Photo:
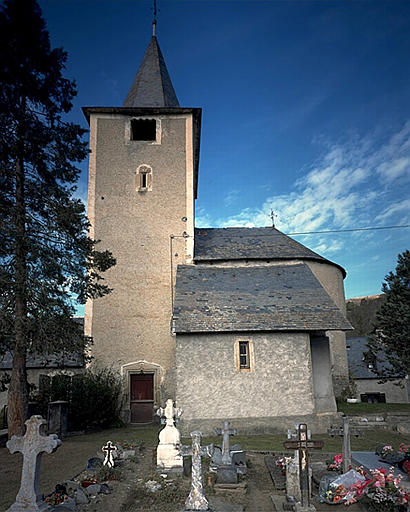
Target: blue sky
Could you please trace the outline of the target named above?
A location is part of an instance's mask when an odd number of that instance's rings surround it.
[[[276,227],[287,233],[349,229],[410,224],[410,2],[406,0],[250,0],[159,0],[157,36],[181,106],[203,108],[198,200],[196,204],[197,227],[268,226],[271,208],[277,214]],[[151,0],[39,0],[54,46],[63,46],[69,53],[66,75],[77,80],[78,95],[69,118],[87,127],[80,106],[120,106],[124,100],[151,36]],[[294,238],[346,268],[346,297],[353,297],[379,293],[384,276],[396,266],[397,254],[409,248],[410,228],[298,236]],[[78,194],[86,199],[87,165],[85,161]]]

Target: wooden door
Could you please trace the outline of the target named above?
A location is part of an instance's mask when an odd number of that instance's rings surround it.
[[[153,394],[153,374],[130,374],[130,387],[131,385],[130,398],[131,423],[145,423],[152,422],[153,418],[154,392]]]

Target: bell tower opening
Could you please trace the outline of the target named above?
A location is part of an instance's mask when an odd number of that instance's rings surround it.
[[[156,141],[156,119],[132,119],[131,122],[131,131],[130,129],[131,140],[138,141]]]

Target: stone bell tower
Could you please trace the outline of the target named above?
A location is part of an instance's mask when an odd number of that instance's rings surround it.
[[[99,249],[108,248],[117,259],[117,264],[104,275],[105,283],[114,290],[107,296],[87,303],[85,313],[85,333],[94,339],[92,353],[95,366],[112,367],[120,371],[123,377],[125,395],[123,417],[132,424],[152,421],[153,407],[165,399],[175,395],[175,339],[171,334],[171,319],[176,265],[192,262],[194,241],[194,204],[197,188],[201,114],[201,109],[180,107],[156,37],[154,20],[154,30],[141,64],[122,107],[85,107],[83,111],[90,125],[90,147],[88,209],[92,237],[101,241]]]

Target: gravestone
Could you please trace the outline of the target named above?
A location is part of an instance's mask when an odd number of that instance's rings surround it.
[[[103,460],[103,465],[109,467],[114,468],[115,463],[114,460],[114,456],[117,452],[117,447],[110,441],[108,441],[105,446],[102,447],[102,450],[105,455],[104,462]]]
[[[299,471],[299,451],[295,449],[294,453],[294,457],[286,464],[286,492],[287,496],[294,497],[296,501],[301,502],[300,472]],[[298,440],[298,427],[297,424],[295,430],[288,429],[287,434],[288,440]],[[312,472],[309,467],[309,489],[312,489]],[[307,439],[310,440],[311,438],[311,431],[307,429]]]
[[[223,439],[222,446],[222,465],[232,465],[232,459],[230,451],[230,435],[237,435],[237,428],[230,428],[230,424],[228,421],[224,421],[222,428],[216,428],[216,435],[222,435]]]
[[[68,427],[68,405],[69,405],[67,401],[55,401],[48,404],[48,416],[47,420],[48,426],[48,434],[56,434],[61,439],[67,435]]]
[[[324,442],[322,441],[314,441],[308,439],[308,430],[306,424],[300,424],[298,428],[298,439],[286,441],[284,444],[284,448],[296,450],[299,452],[299,477],[301,498],[301,502],[296,504],[295,507],[296,512],[315,511],[315,507],[310,502],[309,464],[308,455],[310,449],[322,449]]]
[[[192,446],[180,446],[180,454],[183,456],[192,456],[192,470],[191,489],[188,497],[185,502],[185,507],[184,511],[206,511],[210,510],[207,498],[205,497],[202,480],[202,470],[201,457],[206,456],[211,457],[213,452],[213,444],[201,447],[202,432],[195,431],[191,432]]]
[[[183,412],[182,409],[174,407],[173,399],[167,399],[165,408],[159,408],[156,412],[157,415],[161,417],[161,422],[166,424],[159,434],[159,443],[157,449],[157,469],[160,471],[169,471],[177,473],[183,473],[183,459],[177,447],[180,445],[180,433],[175,424],[179,419]]]
[[[221,463],[217,465],[217,484],[236,484],[238,481],[237,471],[235,466],[233,464],[232,457],[230,451],[230,435],[237,435],[237,429],[231,429],[228,421],[224,421],[222,428],[216,428],[216,435],[222,435],[223,439],[222,446],[222,454]]]
[[[342,437],[343,441],[342,448],[342,454],[343,458],[342,463],[343,473],[347,472],[352,464],[351,446],[350,439],[351,435],[358,437],[362,435],[363,431],[354,427],[350,427],[349,423],[349,419],[347,416],[343,416],[342,420],[343,422],[342,427],[335,427],[333,426],[328,429],[328,434],[332,437],[338,436]]]
[[[39,486],[41,457],[44,452],[51,453],[55,451],[61,444],[61,440],[54,434],[46,436],[42,432],[47,422],[40,416],[35,415],[25,422],[26,430],[24,436],[18,436],[14,435],[7,443],[7,447],[11,453],[20,452],[23,454],[23,462],[20,488],[16,498],[16,502],[6,512],[42,512],[50,509],[48,505],[43,501]]]

